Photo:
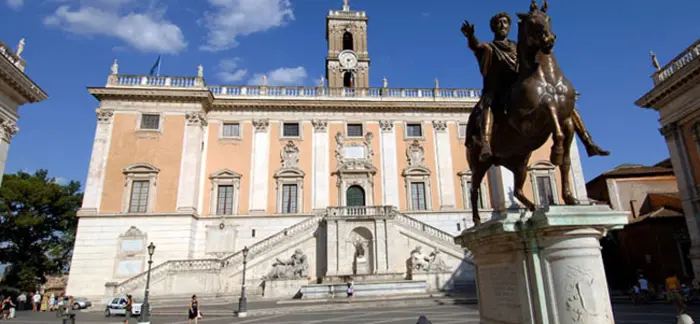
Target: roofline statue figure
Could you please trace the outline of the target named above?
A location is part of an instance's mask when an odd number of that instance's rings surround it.
[[[609,154],[594,143],[575,107],[576,93],[572,85],[562,72],[556,61],[553,51],[556,37],[551,30],[550,17],[546,14],[548,5],[546,0],[540,9],[534,0],[528,13],[518,13],[518,42],[507,39],[511,23],[510,15],[501,12],[491,19],[491,29],[494,33],[494,41],[487,43],[479,42],[474,33],[474,26],[465,21],[460,29],[468,40],[469,48],[474,52],[484,79],[482,96],[469,118],[467,129],[467,158],[472,174],[473,183],[470,194],[472,206],[478,206],[480,184],[489,168],[493,165],[506,167],[514,173],[514,196],[531,211],[535,211],[535,205],[524,194],[522,189],[526,181],[528,164],[533,151],[542,146],[552,136],[554,144],[550,156],[551,163],[559,167],[562,174],[562,194],[566,205],[580,204],[572,194],[569,173],[571,164],[570,149],[575,133],[581,138],[589,156]],[[477,208],[472,208],[474,225],[481,224]]]

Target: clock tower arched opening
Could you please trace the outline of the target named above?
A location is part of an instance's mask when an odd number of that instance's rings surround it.
[[[353,88],[353,73],[350,71],[346,71],[348,72],[344,72],[343,79],[343,87],[348,88]]]
[[[343,35],[343,50],[349,50],[353,51],[354,49],[354,41],[352,33],[351,33],[348,31],[346,31]]]

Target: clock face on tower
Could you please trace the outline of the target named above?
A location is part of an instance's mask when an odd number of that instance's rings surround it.
[[[349,50],[345,50],[338,54],[338,56],[340,65],[344,68],[347,69],[352,69],[356,68],[358,61],[357,56],[353,51]]]

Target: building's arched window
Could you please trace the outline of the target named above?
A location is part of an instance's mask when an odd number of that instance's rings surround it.
[[[348,32],[345,32],[343,35],[343,50],[354,50],[354,42],[352,33]]]
[[[553,164],[548,161],[537,161],[529,167],[528,171],[530,178],[536,205],[541,206],[547,206],[559,204],[559,197],[555,174],[556,168]]]
[[[354,80],[353,73],[349,71],[347,72],[345,72],[343,76],[343,84],[345,88],[353,88],[354,86]]]
[[[153,211],[154,203],[156,196],[156,184],[157,176],[160,170],[151,164],[147,163],[138,163],[127,166],[123,171],[126,182],[124,188],[122,207],[122,212],[129,213],[148,213]]]

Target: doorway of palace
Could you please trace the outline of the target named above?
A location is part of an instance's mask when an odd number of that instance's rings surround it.
[[[361,206],[365,206],[365,192],[362,187],[357,185],[353,185],[348,188],[346,192],[346,206],[351,207]]]
[[[374,257],[373,236],[370,230],[365,227],[355,227],[349,235],[349,242],[352,248],[348,250],[353,256],[348,260],[352,260],[352,271],[354,275],[372,274],[374,267]]]

